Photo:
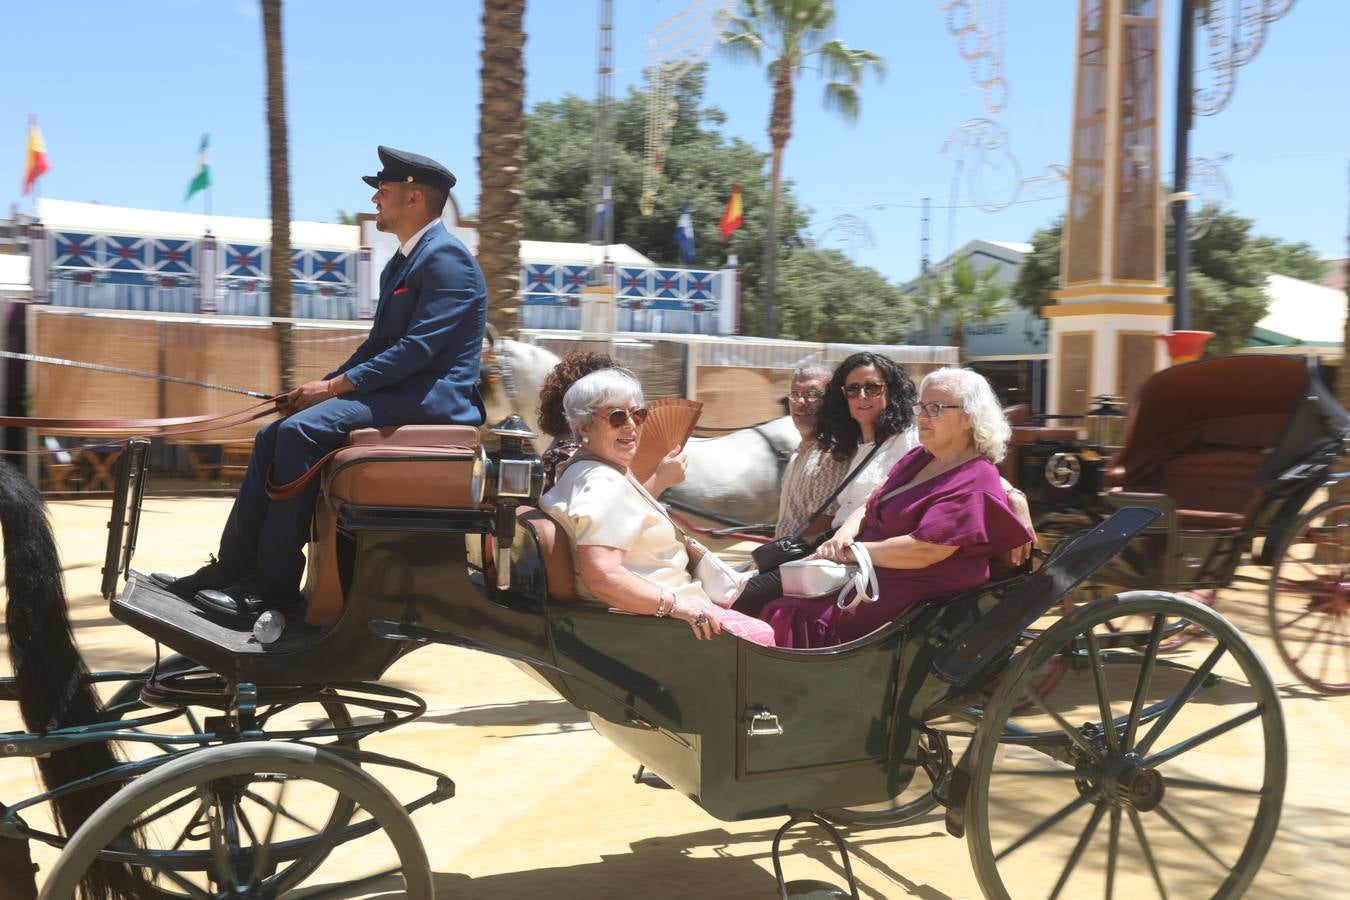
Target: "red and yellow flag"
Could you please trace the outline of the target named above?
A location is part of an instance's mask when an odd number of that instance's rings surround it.
[[[734,231],[743,225],[742,193],[740,185],[735,185],[729,199],[720,223],[722,241],[726,242]]]
[[[32,192],[37,180],[49,170],[46,149],[38,126],[35,117],[30,117],[27,146],[26,162],[22,193],[26,195]]]

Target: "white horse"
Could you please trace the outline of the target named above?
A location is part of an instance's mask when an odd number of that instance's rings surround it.
[[[693,438],[687,446],[689,462],[685,482],[667,491],[663,498],[684,507],[705,511],[720,519],[744,523],[774,522],[777,514],[782,465],[801,440],[789,417],[785,416],[751,428],[742,429],[717,438]],[[533,431],[539,433],[537,404],[544,379],[560,358],[540,346],[499,338],[484,356],[488,376],[481,389],[490,425],[513,413],[522,417]]]

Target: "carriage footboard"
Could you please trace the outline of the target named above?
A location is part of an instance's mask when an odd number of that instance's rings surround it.
[[[970,688],[1029,626],[1055,603],[1096,572],[1123,549],[1131,540],[1159,516],[1157,509],[1126,506],[1090,530],[1060,544],[1042,568],[1013,585],[994,607],[971,626],[953,637],[950,643],[936,655],[932,664],[934,674],[946,683]]]

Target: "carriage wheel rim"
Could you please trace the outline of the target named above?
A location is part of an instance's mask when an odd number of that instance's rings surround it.
[[[40,900],[64,900],[74,896],[84,874],[106,848],[146,811],[189,789],[221,779],[245,777],[260,772],[311,780],[351,798],[382,830],[397,853],[406,896],[421,899],[434,897],[430,868],[424,847],[408,814],[388,790],[362,769],[320,748],[295,743],[263,742],[210,747],[187,752],[128,785],[95,813],[71,836],[42,889]],[[211,894],[202,888],[196,895],[227,897],[251,896],[237,888]],[[274,896],[284,887],[269,885],[259,896]]]
[[[1332,499],[1312,509],[1298,520],[1278,549],[1273,565],[1267,599],[1267,622],[1273,642],[1283,662],[1300,681],[1321,692],[1331,694],[1350,694],[1350,501]],[[1337,661],[1338,676],[1332,673],[1332,662]],[[1319,550],[1328,560],[1318,562]],[[1321,656],[1310,653],[1320,646]],[[1312,547],[1309,558],[1293,554],[1307,554]]]
[[[1277,692],[1259,657],[1222,616],[1196,602],[1160,592],[1135,592],[1108,598],[1079,609],[1047,631],[1042,646],[1028,648],[1014,662],[990,703],[972,746],[972,780],[967,807],[967,837],[971,858],[986,897],[1005,899],[1012,896],[999,871],[990,827],[989,790],[1002,727],[1026,681],[1072,637],[1086,632],[1106,616],[1133,613],[1152,614],[1159,623],[1170,612],[1182,612],[1222,641],[1213,656],[1232,655],[1250,684],[1261,727],[1265,757],[1254,823],[1243,840],[1242,851],[1212,896],[1226,898],[1240,896],[1248,887],[1276,834],[1286,779],[1285,732]],[[1052,896],[1063,888],[1097,829],[1110,831],[1107,872],[1108,885],[1113,884],[1118,841],[1143,832],[1143,822],[1156,811],[1175,829],[1164,802],[1168,781],[1164,773],[1149,774],[1149,760],[1159,748],[1146,745],[1143,728],[1130,739],[1117,732],[1117,750],[1103,749],[1101,764],[1073,771],[1080,796],[1031,831],[1063,813],[1063,819],[1090,809],[1088,822]],[[1159,894],[1163,880],[1146,845],[1143,849]],[[1005,857],[1036,838],[1024,835],[999,853]],[[1141,796],[1130,796],[1142,779],[1148,783]],[[1125,759],[1132,751],[1142,758],[1134,761]],[[1109,793],[1118,802],[1102,802]]]

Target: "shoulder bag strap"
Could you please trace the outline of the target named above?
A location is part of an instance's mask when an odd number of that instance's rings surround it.
[[[791,537],[798,540],[806,529],[821,515],[825,512],[843,490],[871,460],[880,449],[883,442],[876,442],[872,449],[862,461],[853,470],[849,472],[843,480],[822,504]]]

